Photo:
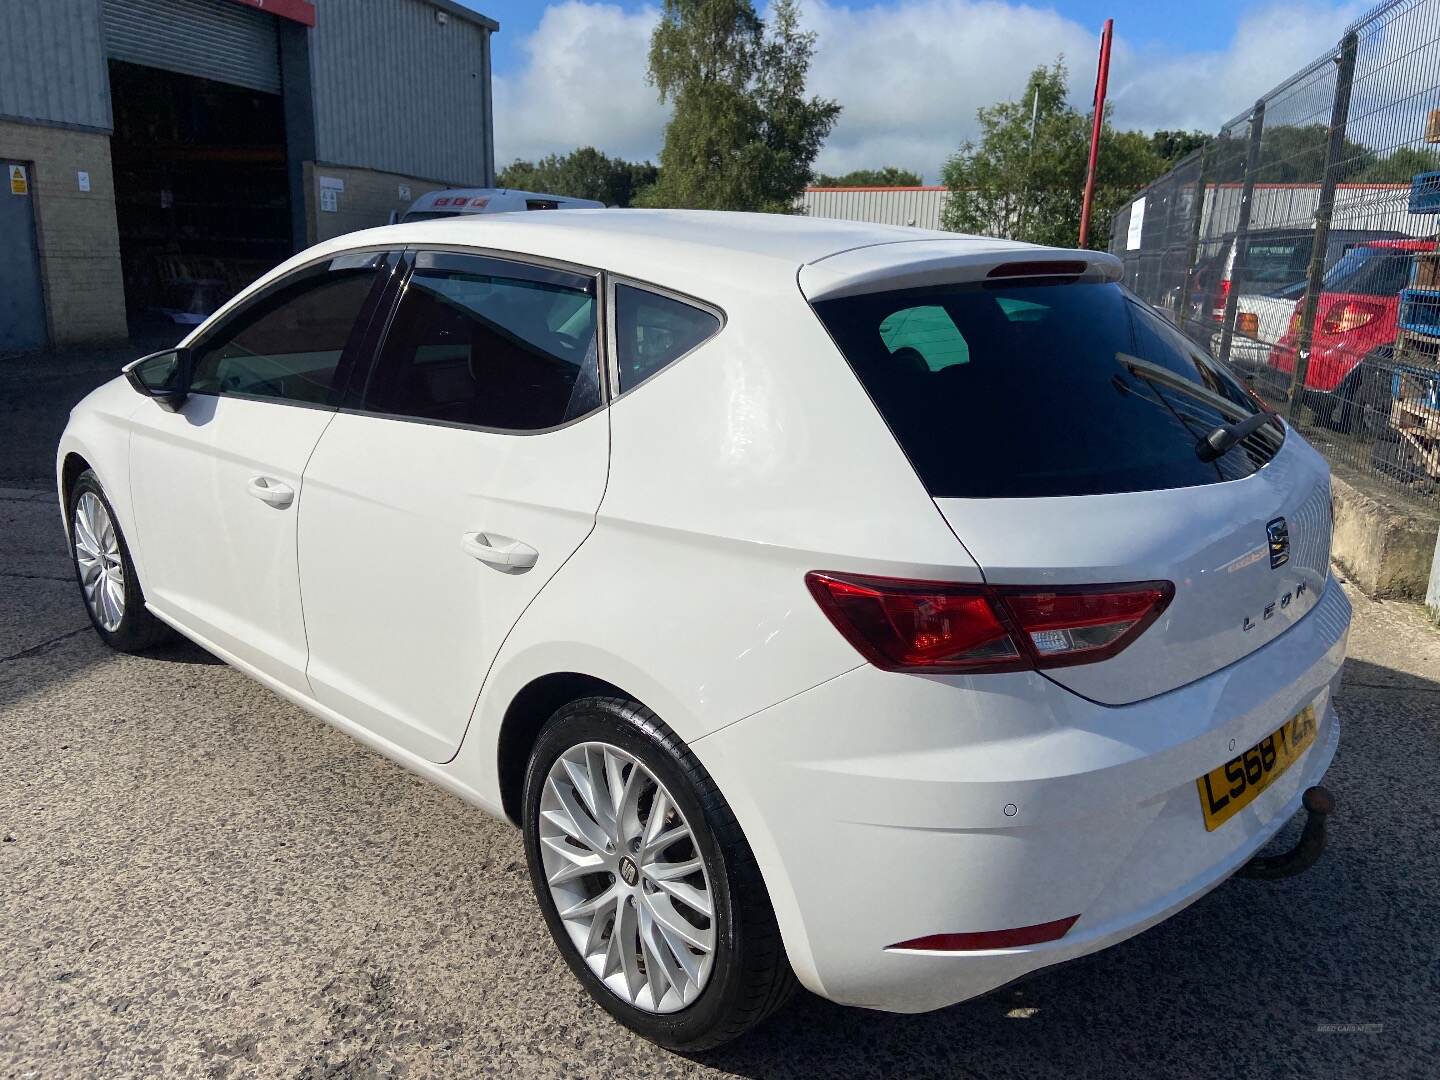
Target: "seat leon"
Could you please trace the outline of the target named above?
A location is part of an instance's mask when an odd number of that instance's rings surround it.
[[[522,830],[535,894],[557,949],[595,1000],[621,1022],[668,1047],[696,1050],[736,1037],[782,1004],[797,983],[836,1002],[904,1013],[936,1009],[1129,937],[1173,914],[1254,860],[1328,768],[1340,732],[1333,699],[1349,624],[1349,604],[1329,573],[1329,471],[1317,452],[1199,349],[1121,287],[1113,256],[904,228],[763,215],[600,210],[433,220],[350,234],[305,251],[256,282],[172,349],[139,360],[76,406],[58,449],[58,483],[83,601],[101,639],[132,652],[175,630],[325,721]]]

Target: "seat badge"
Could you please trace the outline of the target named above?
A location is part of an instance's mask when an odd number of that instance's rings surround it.
[[[1287,564],[1290,557],[1290,545],[1288,527],[1285,517],[1277,517],[1267,523],[1266,527],[1270,564],[1273,569],[1277,569]]]

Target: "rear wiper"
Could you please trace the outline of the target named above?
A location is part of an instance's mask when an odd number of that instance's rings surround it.
[[[1218,459],[1236,445],[1255,433],[1272,419],[1272,414],[1265,412],[1257,412],[1239,423],[1219,425],[1197,442],[1195,450],[1201,461],[1210,462]]]
[[[1248,412],[1237,403],[1165,367],[1122,353],[1117,353],[1117,360],[1134,375],[1179,391],[1214,408],[1234,422],[1220,424],[1197,440],[1195,450],[1201,461],[1212,462],[1275,418],[1270,411]]]

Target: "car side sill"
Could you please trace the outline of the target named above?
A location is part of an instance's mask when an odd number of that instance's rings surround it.
[[[146,607],[156,617],[199,646],[286,700],[379,753],[403,768],[420,776],[492,816],[505,820],[503,808],[484,798],[478,791],[455,776],[445,765],[432,762],[376,735],[312,698],[268,676],[147,602]]]

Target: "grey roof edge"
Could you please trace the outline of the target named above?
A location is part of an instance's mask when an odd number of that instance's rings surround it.
[[[480,25],[491,33],[500,31],[500,23],[472,9],[464,6],[454,0],[424,0],[422,1],[437,9],[459,18]]]

